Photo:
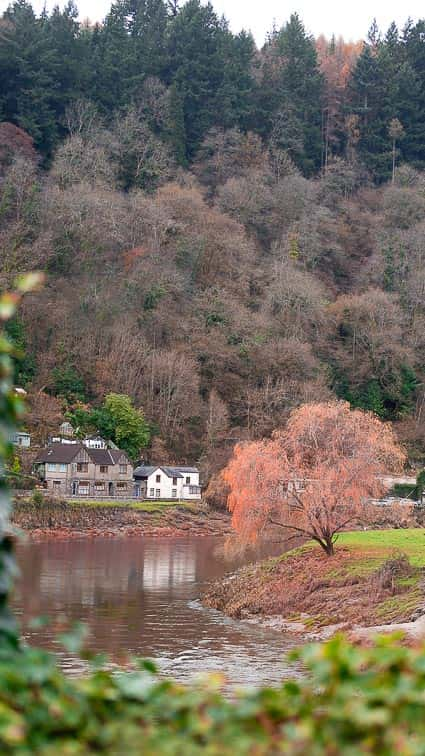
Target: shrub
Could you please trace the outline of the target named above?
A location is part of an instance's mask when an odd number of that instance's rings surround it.
[[[66,365],[68,366],[53,369],[52,374],[54,382],[54,394],[65,398],[70,401],[86,401],[86,390],[83,378],[80,375],[72,365]]]
[[[34,490],[32,494],[32,500],[33,504],[38,505],[42,505],[44,502],[44,498],[43,493],[39,490]]]
[[[398,587],[397,580],[411,576],[414,570],[406,554],[402,553],[394,553],[383,563],[373,576],[375,585],[378,590],[389,589],[392,593],[396,593]]]
[[[389,496],[401,498],[408,498],[417,501],[419,497],[418,493],[417,486],[409,484],[396,483],[389,492]]]

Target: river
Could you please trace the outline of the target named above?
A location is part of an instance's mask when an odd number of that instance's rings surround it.
[[[21,573],[15,601],[26,641],[57,651],[64,668],[73,674],[85,670],[85,663],[60,648],[56,639],[57,625],[62,616],[71,621],[80,620],[88,624],[90,635],[87,644],[92,650],[106,652],[117,664],[124,653],[154,659],[161,672],[181,681],[193,680],[201,673],[217,671],[225,674],[230,686],[255,687],[264,684],[278,684],[282,678],[294,674],[294,669],[282,658],[294,642],[282,633],[226,618],[219,612],[203,608],[199,601],[200,589],[209,581],[238,566],[243,559],[224,560],[221,539],[209,537],[170,538],[146,537],[138,538],[49,541],[18,545],[18,557]],[[30,628],[30,618],[47,617],[50,623],[44,628]],[[263,554],[278,554],[284,550],[283,545],[271,544]]]

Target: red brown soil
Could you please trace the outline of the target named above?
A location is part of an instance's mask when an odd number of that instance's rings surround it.
[[[204,605],[217,609],[235,618],[274,617],[304,621],[307,629],[319,628],[331,625],[338,625],[347,629],[359,624],[367,626],[385,622],[377,610],[383,602],[394,596],[394,587],[383,585],[378,567],[382,562],[382,553],[362,552],[361,559],[373,567],[364,574],[355,574],[353,567],[353,552],[348,548],[339,547],[334,557],[326,557],[315,547],[277,559],[246,567],[210,586],[203,598]],[[395,608],[394,620],[405,620],[406,605]]]
[[[171,537],[225,535],[230,533],[230,517],[225,513],[210,511],[204,508],[190,510],[184,507],[177,507],[168,508],[162,512],[146,512],[124,507],[93,507],[80,505],[76,506],[63,503],[51,503],[36,505],[31,502],[19,502],[14,506],[12,523],[25,531],[32,540],[57,539],[65,540],[80,538],[142,536],[166,536]]]

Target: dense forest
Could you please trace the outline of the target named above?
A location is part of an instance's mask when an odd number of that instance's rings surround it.
[[[162,0],[117,0],[102,24],[80,23],[73,3],[36,16],[30,4],[22,0],[10,6],[0,21],[0,289],[10,288],[18,271],[41,269],[47,273],[45,287],[28,298],[21,315],[9,324],[9,333],[23,353],[15,380],[29,392],[29,429],[42,436],[77,406],[99,407],[108,391],[127,394],[142,408],[153,432],[149,457],[154,461],[200,461],[206,480],[223,466],[236,440],[268,436],[299,403],[339,396],[392,422],[415,460],[425,455],[425,330],[425,20],[381,33],[374,23],[365,42],[313,39],[296,14],[280,29],[272,30],[260,51],[249,33],[233,34],[211,5],[190,0],[185,4]]]

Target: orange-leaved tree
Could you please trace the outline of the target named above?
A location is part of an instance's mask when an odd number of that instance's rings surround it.
[[[391,426],[380,421],[375,415],[351,408],[347,402],[308,403],[293,411],[284,430],[276,431],[271,439],[237,445],[233,457],[224,471],[224,477],[230,488],[228,506],[233,515],[232,524],[242,541],[253,542],[268,525],[280,526],[295,534],[313,539],[331,556],[334,552],[334,544],[340,531],[360,522],[365,513],[368,500],[381,496],[385,490],[382,473],[401,471],[405,460],[404,453],[398,445]]]

